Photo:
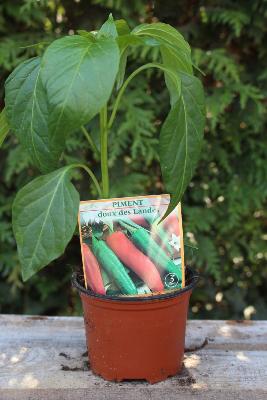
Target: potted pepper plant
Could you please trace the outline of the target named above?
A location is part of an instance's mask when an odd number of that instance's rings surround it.
[[[5,107],[0,116],[0,144],[10,130],[30,155],[33,165],[39,169],[41,175],[30,182],[17,193],[12,210],[13,227],[22,269],[22,276],[25,281],[64,252],[75,231],[80,198],[71,180],[73,169],[82,168],[94,183],[99,198],[109,198],[109,181],[108,152],[109,132],[112,127],[124,93],[132,79],[145,70],[155,68],[163,72],[170,99],[170,110],[161,128],[158,149],[163,181],[171,198],[165,217],[170,214],[179,202],[191,178],[200,154],[204,127],[204,98],[202,86],[198,78],[194,76],[189,45],[180,33],[169,25],[159,22],[140,25],[131,30],[125,20],[115,20],[111,15],[98,31],[91,32],[82,30],[73,35],[60,38],[49,44],[42,55],[25,61],[12,72],[5,83]],[[79,290],[83,303],[90,361],[93,371],[108,379],[119,380],[126,378],[144,378],[151,382],[158,381],[176,373],[181,369],[184,346],[185,327],[189,298],[193,287],[192,274],[188,269],[185,288],[168,296],[112,299],[100,295],[96,296],[75,278],[73,283]],[[90,166],[82,163],[62,165],[62,155],[67,137],[82,129],[92,149],[98,153],[101,166],[101,179],[97,179]],[[129,74],[125,74],[129,49],[133,47],[153,47],[159,47],[160,61],[146,63]],[[95,143],[85,127],[97,115],[99,119],[100,149]]]

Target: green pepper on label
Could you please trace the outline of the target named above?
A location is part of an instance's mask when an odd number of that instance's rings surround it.
[[[138,293],[136,288],[132,280],[129,276],[120,260],[119,259],[103,240],[97,240],[94,236],[92,239],[92,249],[97,259],[105,270],[114,280],[116,284],[120,289],[123,294],[133,295]]]

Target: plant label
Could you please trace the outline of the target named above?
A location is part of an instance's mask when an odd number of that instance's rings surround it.
[[[184,257],[181,205],[179,204],[165,219],[161,221],[168,207],[170,199],[169,195],[144,196],[84,201],[80,202],[79,213],[79,225],[82,257],[84,280],[85,287],[90,289],[98,294],[119,296],[123,295],[134,296],[147,296],[165,293],[183,288],[185,284]]]

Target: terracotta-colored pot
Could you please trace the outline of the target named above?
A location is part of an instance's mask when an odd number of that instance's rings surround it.
[[[93,372],[108,380],[119,381],[126,379],[144,379],[151,383],[159,382],[180,372],[182,365],[184,350],[185,332],[189,299],[193,288],[199,278],[191,269],[187,268],[186,273],[186,285],[184,289],[163,294],[146,297],[132,297],[102,296],[85,289],[80,282],[76,274],[73,278],[73,284],[79,291],[83,306],[89,361]]]

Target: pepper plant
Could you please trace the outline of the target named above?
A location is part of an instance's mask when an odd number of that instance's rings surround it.
[[[166,189],[172,197],[166,215],[178,204],[191,178],[200,154],[204,127],[204,97],[201,82],[194,76],[189,45],[178,31],[169,25],[163,23],[141,24],[131,31],[125,20],[116,20],[110,15],[108,19],[97,32],[79,31],[74,35],[60,38],[52,42],[45,50],[42,57],[35,57],[24,62],[15,69],[8,78],[5,85],[5,107],[0,116],[0,145],[9,131],[13,132],[31,157],[32,162],[40,171],[41,175],[30,182],[18,192],[13,205],[13,227],[22,269],[22,276],[25,281],[42,268],[62,254],[75,231],[79,204],[79,195],[71,181],[73,169],[80,168],[86,171],[93,182],[100,198],[109,198],[108,144],[109,132],[113,124],[125,90],[135,76],[150,68],[157,68],[163,72],[170,97],[170,111],[161,127],[159,143],[159,156],[163,179]],[[101,165],[101,182],[87,164],[62,165],[62,155],[67,137],[80,129],[83,131],[92,150],[98,154]],[[159,47],[161,59],[158,63],[153,62],[142,65],[125,78],[128,51],[132,46]],[[99,114],[100,149],[96,146],[85,125]]]

